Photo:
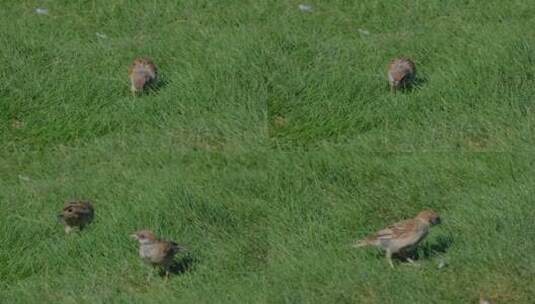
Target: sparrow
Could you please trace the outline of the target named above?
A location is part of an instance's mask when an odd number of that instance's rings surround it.
[[[61,213],[57,217],[64,225],[65,232],[69,233],[76,228],[80,230],[82,229],[93,220],[94,216],[94,209],[92,205],[89,201],[70,201],[65,204],[63,209]]]
[[[393,269],[392,255],[407,253],[416,247],[427,235],[431,227],[442,222],[439,216],[434,210],[424,210],[418,214],[415,218],[402,221],[389,226],[361,240],[357,241],[354,247],[376,246],[385,250],[387,261]],[[413,260],[406,259],[410,262]]]
[[[157,74],[157,69],[155,65],[150,58],[136,58],[132,64],[129,69],[129,76],[131,84],[131,90],[133,95],[136,96],[137,93],[141,93],[148,86],[156,82]]]
[[[407,58],[399,58],[392,60],[388,66],[388,77],[390,85],[391,91],[394,92],[399,89],[405,88],[410,85],[412,81],[414,81],[416,73],[416,68],[414,62]]]
[[[172,241],[159,240],[152,231],[146,230],[141,230],[131,235],[132,238],[136,239],[139,243],[139,255],[144,262],[153,266],[154,267],[160,267],[164,269],[167,278],[169,275],[170,269],[174,262],[174,257],[177,253],[185,251],[185,248]]]

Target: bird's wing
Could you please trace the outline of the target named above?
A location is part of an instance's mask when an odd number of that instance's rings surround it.
[[[150,258],[153,262],[157,263],[161,263],[167,259],[172,258],[173,255],[170,253],[169,246],[167,242],[162,241],[153,245],[152,248]]]
[[[147,59],[146,65],[146,69],[149,74],[151,78],[155,78],[157,74],[157,69],[155,65],[152,61],[148,60]]]
[[[91,208],[81,208],[77,210],[77,212],[83,215],[89,215],[93,214],[93,209]]]
[[[78,205],[74,202],[68,202],[70,203],[66,203],[63,208],[63,211],[65,211],[70,208],[76,208],[76,205]]]
[[[174,242],[162,241],[161,240],[158,244],[158,255],[159,255],[161,259],[167,258],[171,258],[177,253],[183,250],[184,248]]]
[[[386,228],[379,231],[373,236],[377,239],[385,240],[392,239],[398,239],[406,237],[414,231],[416,227],[416,223],[412,220],[406,220],[391,225]]]
[[[92,211],[93,209],[92,205],[88,202],[81,202],[73,201],[75,202],[70,202],[66,204],[65,204],[63,209],[64,211],[70,208],[74,208],[75,210],[80,212],[80,211],[84,210],[84,212],[88,211]]]
[[[72,214],[71,212],[71,216],[76,218],[83,219],[91,219],[93,216],[93,210],[82,207],[78,208],[76,208]]]

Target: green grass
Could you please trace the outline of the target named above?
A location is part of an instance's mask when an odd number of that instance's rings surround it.
[[[501,303],[535,303],[535,247],[535,133],[535,2],[522,0],[454,1],[311,1],[314,11],[307,14],[298,10],[299,1],[219,1],[209,0],[159,1],[3,1],[0,8],[0,298],[7,303],[473,303],[483,294]],[[419,268],[398,263],[393,270],[375,249],[353,250],[352,241],[395,221],[412,216],[425,207],[437,210],[444,220],[419,248]],[[164,238],[176,240],[190,248],[194,262],[190,271],[166,282],[139,261],[136,245],[127,235],[141,228],[153,229]],[[149,56],[159,65],[164,84],[158,91],[133,99],[125,72],[134,57]],[[96,209],[96,220],[84,232],[66,236],[54,217],[67,199],[92,199]],[[388,89],[385,73],[387,61],[404,54],[416,61],[420,83],[413,91],[392,95]],[[35,14],[36,7],[48,7],[49,15]],[[439,262],[446,260],[448,267],[438,269]]]

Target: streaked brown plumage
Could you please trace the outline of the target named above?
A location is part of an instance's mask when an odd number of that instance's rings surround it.
[[[414,62],[407,58],[398,58],[391,61],[388,67],[388,77],[390,85],[391,91],[394,92],[399,89],[408,87],[415,78],[416,72],[416,68]]]
[[[66,233],[70,233],[74,228],[82,229],[93,220],[94,216],[94,209],[92,205],[89,201],[71,201],[66,203],[62,211],[58,216],[58,218],[64,225]]]
[[[159,240],[154,234],[154,233],[148,230],[142,230],[130,235],[139,242],[139,255],[143,261],[153,266],[158,266],[163,268],[168,276],[170,269],[174,262],[174,257],[177,253],[185,250],[185,248],[172,241]]]
[[[384,249],[386,253],[386,257],[390,265],[393,267],[392,259],[392,255],[405,253],[416,247],[427,235],[431,226],[439,224],[441,220],[438,214],[432,210],[424,210],[418,214],[415,218],[398,222],[367,237],[359,241],[354,245],[355,247],[374,246]]]
[[[156,82],[157,76],[157,69],[155,65],[151,59],[147,58],[136,58],[132,64],[129,69],[129,76],[131,84],[131,91],[134,96],[138,93],[140,93],[150,85]]]

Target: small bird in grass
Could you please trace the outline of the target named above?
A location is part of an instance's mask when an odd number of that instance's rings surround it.
[[[163,269],[167,278],[169,275],[170,269],[174,262],[174,257],[177,253],[185,251],[186,249],[176,243],[171,241],[159,240],[154,233],[148,230],[141,230],[131,235],[132,238],[136,239],[139,243],[139,255],[143,261],[155,267],[157,266],[163,268]]]
[[[397,90],[405,88],[409,86],[415,78],[416,72],[416,68],[414,62],[407,58],[398,58],[391,61],[388,67],[388,77],[390,85],[391,91],[394,92]]]
[[[157,69],[155,65],[151,59],[145,58],[136,58],[132,64],[129,69],[129,76],[131,83],[131,90],[133,95],[136,96],[136,94],[142,92],[150,85],[155,84],[157,77]]]
[[[424,210],[418,214],[415,218],[398,222],[367,237],[357,242],[354,247],[376,246],[385,250],[387,260],[391,267],[393,267],[392,256],[394,254],[403,254],[409,252],[417,246],[427,235],[431,227],[442,222],[439,216],[434,210]],[[413,260],[406,259],[410,262]]]
[[[82,229],[93,220],[94,216],[94,209],[92,205],[89,201],[71,201],[66,203],[62,211],[58,216],[58,218],[64,225],[65,232],[69,233],[76,228],[80,230]]]

